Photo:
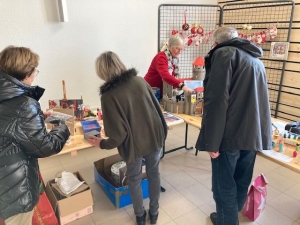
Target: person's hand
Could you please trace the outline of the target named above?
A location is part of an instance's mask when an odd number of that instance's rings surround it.
[[[213,159],[217,158],[220,154],[218,150],[217,152],[208,152],[208,153],[212,159]]]
[[[95,135],[90,135],[88,139],[87,140],[89,143],[90,144],[96,147],[100,147],[100,143],[102,139],[102,138],[94,136]]]
[[[193,90],[186,86],[183,86],[182,89],[184,92],[191,93],[193,92]]]
[[[43,112],[44,118],[45,119],[46,119],[51,115],[52,111],[53,110],[48,110],[50,111]]]

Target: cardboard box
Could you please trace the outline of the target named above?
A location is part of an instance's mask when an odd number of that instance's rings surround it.
[[[48,182],[46,186],[46,193],[59,221],[60,221],[60,225],[64,225],[73,221],[77,219],[92,213],[93,211],[93,201],[91,189],[86,190],[80,193],[73,195],[70,197],[62,199],[59,199],[51,187],[51,183],[55,182],[53,178],[52,180],[48,181]],[[85,181],[84,180],[81,175],[77,172],[75,173],[74,173],[78,178],[81,181]]]
[[[129,186],[117,187],[109,176],[111,171],[111,166],[115,163],[120,161],[123,159],[118,155],[114,155],[109,157],[101,159],[95,162],[94,163],[94,174],[96,182],[97,182],[107,196],[115,206],[117,208],[121,208],[128,205],[132,203],[131,197],[130,195]],[[149,197],[148,188],[148,180],[143,178],[142,183],[142,187],[143,197],[144,199]]]

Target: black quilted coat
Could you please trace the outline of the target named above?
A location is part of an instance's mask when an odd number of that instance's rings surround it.
[[[39,199],[39,168],[37,159],[47,157],[60,152],[68,138],[70,134],[66,125],[62,125],[57,127],[48,133],[45,126],[43,113],[40,107],[38,100],[42,96],[44,89],[37,86],[29,86],[6,74],[0,71],[0,156],[0,185],[0,218],[5,219],[18,214],[31,211],[37,203]]]

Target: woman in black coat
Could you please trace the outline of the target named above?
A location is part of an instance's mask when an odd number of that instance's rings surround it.
[[[48,133],[45,126],[43,113],[38,102],[44,91],[44,89],[38,86],[31,86],[39,71],[37,69],[39,57],[28,48],[9,46],[0,53],[0,218],[0,222],[4,220],[6,225],[14,225],[18,224],[27,225],[31,225],[32,221],[33,209],[39,199],[39,171],[38,158],[44,158],[59,153],[62,149],[70,134],[68,127],[64,124],[59,125]]]

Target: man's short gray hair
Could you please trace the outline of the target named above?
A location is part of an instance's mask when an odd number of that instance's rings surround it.
[[[218,43],[219,44],[230,40],[234,38],[238,37],[238,33],[236,29],[232,27],[220,27],[214,32],[213,37],[214,41]]]

